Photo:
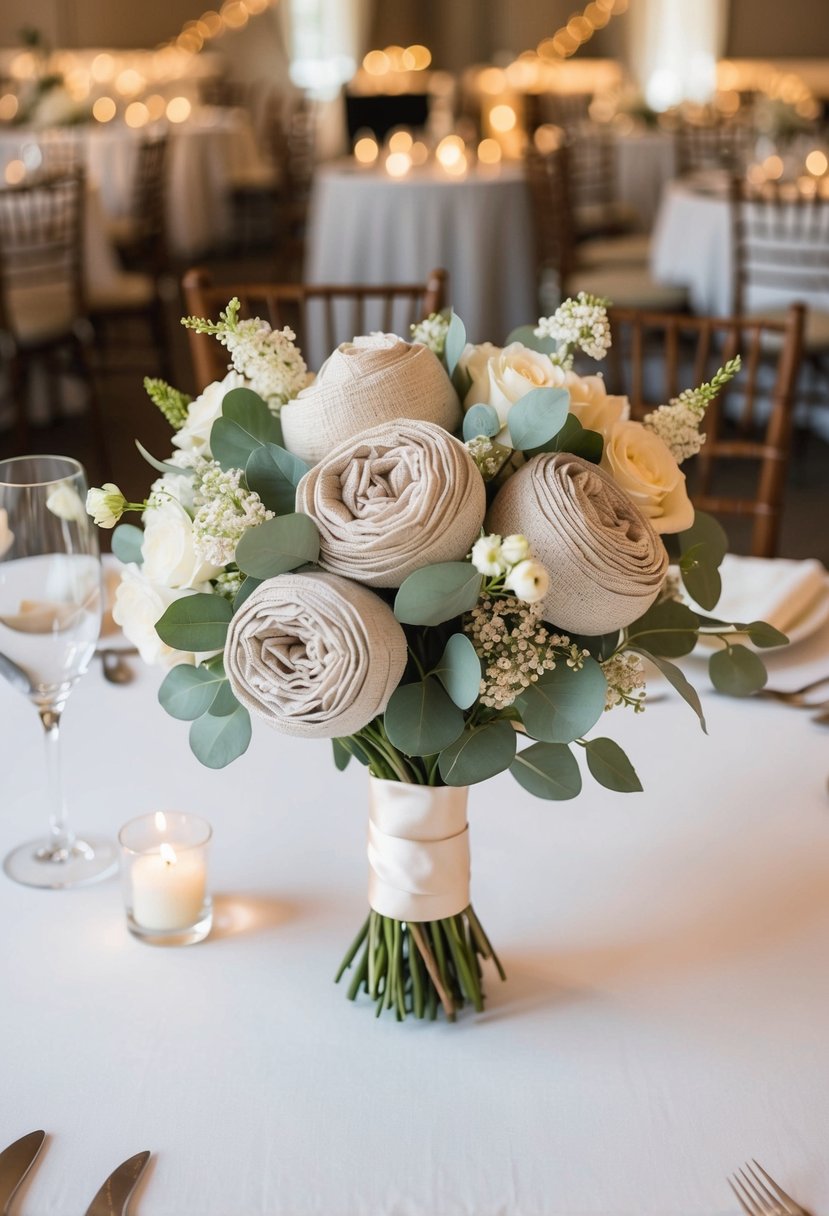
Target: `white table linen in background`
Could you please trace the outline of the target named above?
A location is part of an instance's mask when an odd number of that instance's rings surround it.
[[[450,301],[465,323],[469,340],[502,343],[513,328],[534,321],[537,315],[532,219],[528,191],[520,165],[470,171],[464,179],[451,178],[435,165],[424,166],[401,179],[393,179],[380,170],[362,169],[347,161],[319,171],[312,201],[306,278],[313,283],[424,283],[430,270],[443,266],[449,273]]]
[[[706,694],[709,738],[672,692],[640,717],[617,709],[598,728],[626,746],[646,787],[644,795],[616,796],[586,780],[586,794],[569,804],[536,802],[505,775],[470,791],[473,900],[510,974],[504,986],[490,973],[488,1011],[454,1025],[375,1020],[370,1003],[349,1004],[331,976],[365,913],[367,793],[361,767],[336,775],[326,743],[298,743],[256,726],[250,753],[222,773],[203,770],[186,749],[186,725],[167,719],[154,700],[159,674],[146,671],[128,688],[104,684],[97,664],[72,695],[65,717],[66,781],[76,825],[112,833],[131,816],[164,807],[206,815],[215,828],[211,878],[220,929],[202,946],[181,950],[146,947],[126,934],[118,880],[70,893],[35,892],[0,878],[0,1143],[44,1126],[51,1140],[20,1206],[21,1216],[77,1216],[114,1164],[145,1147],[156,1157],[133,1207],[144,1216],[614,1216],[712,1216],[737,1211],[724,1175],[754,1155],[813,1211],[829,1210],[829,1035],[829,801],[829,734],[803,713],[765,700],[741,702]],[[35,711],[0,682],[1,853],[40,829],[41,745]],[[794,687],[829,669],[829,627],[788,655],[770,657],[773,684]],[[688,661],[701,688],[705,667]]]

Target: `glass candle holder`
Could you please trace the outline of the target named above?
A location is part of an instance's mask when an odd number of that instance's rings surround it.
[[[144,942],[155,945],[187,945],[199,942],[206,938],[212,926],[212,905],[207,886],[207,862],[212,829],[204,819],[187,813],[160,811],[131,820],[120,831],[122,885],[128,927],[131,933]]]

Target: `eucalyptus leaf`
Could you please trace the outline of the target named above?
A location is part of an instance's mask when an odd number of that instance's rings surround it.
[[[395,617],[404,624],[434,626],[461,615],[474,607],[478,600],[482,577],[469,562],[446,562],[423,567],[409,575],[398,590],[394,605]]]
[[[466,730],[448,747],[441,752],[439,759],[439,772],[445,784],[458,787],[479,783],[508,769],[515,755],[516,743],[516,732],[508,721],[496,721]]]
[[[463,441],[468,442],[479,436],[494,438],[502,428],[498,414],[494,407],[488,404],[480,403],[474,405],[465,413],[463,423]]]
[[[168,673],[159,688],[158,701],[169,715],[179,720],[193,721],[209,711],[220,687],[226,680],[223,672],[216,673],[203,666],[195,666],[185,663],[175,665]]]
[[[710,549],[702,543],[694,545],[681,556],[679,567],[683,583],[689,594],[700,607],[708,611],[715,607],[721,595],[722,585],[719,569],[712,559]]]
[[[112,533],[111,546],[113,554],[123,563],[133,563],[142,564],[143,558],[141,550],[144,536],[143,530],[138,526],[130,524],[119,524]]]
[[[229,681],[225,678],[218,688],[215,699],[211,705],[209,711],[211,715],[220,717],[232,713],[239,704]]]
[[[257,587],[261,585],[262,579],[246,576],[243,581],[233,600],[233,613],[237,612],[247,599]]]
[[[458,738],[464,727],[463,715],[436,680],[429,678],[417,683],[399,686],[392,695],[385,710],[384,721],[386,733],[392,745],[408,756],[433,755],[441,751]]]
[[[700,698],[696,690],[686,678],[682,670],[666,659],[659,657],[640,647],[636,647],[636,652],[656,666],[674,688],[691,707],[697,715],[703,732],[707,734],[707,727]]]
[[[557,353],[559,344],[557,340],[550,337],[540,337],[535,334],[533,325],[523,325],[511,331],[506,340],[505,346],[517,342],[531,350],[548,355]]]
[[[213,456],[224,470],[239,468],[244,469],[251,454],[259,447],[269,443],[282,446],[282,426],[259,395],[246,388],[238,388],[229,391],[223,399],[221,416],[213,423],[210,435],[210,448]]]
[[[518,451],[527,452],[542,448],[559,433],[567,419],[570,399],[568,390],[559,388],[536,388],[527,393],[512,406],[508,418],[508,427],[513,445]]]
[[[245,477],[248,487],[259,495],[266,508],[280,514],[293,513],[296,507],[296,487],[309,468],[306,463],[277,444],[268,443],[256,448],[250,455],[245,466]]]
[[[768,648],[782,646],[788,644],[789,639],[784,633],[764,621],[754,621],[742,627],[743,632],[747,633],[753,644],[760,648]]]
[[[714,653],[709,660],[709,672],[712,683],[717,690],[732,696],[742,697],[751,695],[765,686],[767,679],[766,669],[761,659],[752,651],[741,645],[727,646]]]
[[[276,517],[248,530],[242,537],[236,548],[235,559],[238,566],[245,574],[261,579],[267,579],[292,570],[307,563],[316,561],[319,555],[320,539],[316,524],[310,517],[302,513],[295,513]]]
[[[198,653],[223,649],[229,624],[233,614],[232,604],[220,596],[203,593],[197,593],[175,600],[170,604],[156,624],[156,632],[163,642],[174,649]]]
[[[578,763],[568,747],[562,744],[546,742],[537,742],[519,751],[510,767],[510,772],[522,787],[535,796],[549,800],[568,800],[577,796],[582,789],[582,780]]]
[[[184,469],[170,463],[159,460],[152,456],[137,439],[134,442],[137,449],[147,463],[156,470],[162,473],[167,473],[182,477],[190,477],[194,474],[192,469]]]
[[[444,359],[448,375],[452,377],[466,345],[466,331],[464,323],[453,310],[447,331],[444,349]]]
[[[332,745],[334,762],[338,771],[344,771],[348,766],[352,757],[351,752],[343,740],[333,737],[331,741]]]
[[[462,633],[454,633],[448,640],[438,664],[433,673],[440,681],[455,704],[462,709],[469,709],[479,696],[481,679],[481,663],[478,655],[468,636]]]
[[[217,716],[207,713],[192,723],[189,734],[190,747],[197,759],[204,765],[212,769],[221,769],[243,754],[249,745],[252,733],[250,715],[242,705],[238,705],[230,715]]]
[[[677,535],[680,552],[683,555],[696,546],[701,546],[705,553],[707,562],[719,568],[728,549],[728,538],[721,524],[712,515],[696,510],[694,522],[690,528]]]
[[[586,742],[586,752],[588,768],[597,782],[606,788],[618,792],[641,792],[642,785],[630,761],[621,747],[614,741],[608,738],[596,738]]]
[[[628,628],[628,639],[631,644],[635,642],[635,648],[645,647],[652,655],[673,658],[688,654],[696,646],[699,617],[685,604],[672,600],[665,600],[654,605]]]
[[[568,414],[564,424],[556,435],[542,449],[547,452],[565,452],[582,458],[596,464],[600,463],[604,442],[602,436],[597,432],[584,428],[576,416],[572,414]]]
[[[545,742],[566,744],[581,737],[595,725],[605,708],[607,682],[600,666],[592,657],[586,657],[580,670],[571,669],[562,661],[551,671],[545,672],[518,697],[515,703],[527,732],[534,738]]]

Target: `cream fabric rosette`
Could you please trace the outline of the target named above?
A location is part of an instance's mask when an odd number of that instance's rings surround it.
[[[412,571],[430,564],[464,559],[479,533],[486,509],[485,485],[466,447],[436,424],[402,418],[392,423],[376,426],[344,442],[304,476],[297,489],[296,509],[313,518],[320,532],[320,566],[373,587],[398,587]]]
[[[314,382],[282,407],[280,414],[285,447],[310,464],[317,463],[336,447],[371,426],[403,417],[432,422],[451,432],[459,427],[462,415],[460,403],[446,371],[431,350],[419,344],[409,344],[393,335],[379,334],[358,338],[337,348],[322,366]]]
[[[633,622],[653,604],[663,583],[669,558],[657,534],[633,502],[604,471],[577,457],[564,453],[537,455],[517,471],[500,490],[487,517],[488,530],[501,535],[524,533],[535,556],[550,573],[550,588],[543,602],[543,618],[569,632],[595,635],[615,631]]]
[[[286,573],[266,581],[249,596],[230,623],[223,659],[233,692],[242,704],[283,734],[308,738],[346,737],[358,731],[383,710],[403,674],[408,654],[404,632],[386,603],[366,588],[333,574],[315,571]]]
[[[634,501],[659,534],[682,532],[694,523],[694,509],[687,492],[686,479],[672,453],[660,436],[639,422],[620,420],[605,432],[601,466]]]

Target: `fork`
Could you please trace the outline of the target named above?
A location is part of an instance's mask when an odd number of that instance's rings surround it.
[[[757,1161],[753,1159],[753,1165],[749,1164],[729,1178],[728,1182],[746,1216],[809,1216],[808,1211],[801,1206],[776,1183]]]
[[[760,690],[758,695],[771,698],[799,707],[821,709],[821,703],[809,702],[806,697],[807,694],[820,687],[829,683],[829,675],[825,675],[795,690],[787,691],[766,687]]]

